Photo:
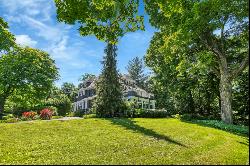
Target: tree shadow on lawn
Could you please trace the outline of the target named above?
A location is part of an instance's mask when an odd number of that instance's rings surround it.
[[[187,146],[183,144],[168,137],[169,136],[162,135],[150,129],[145,128],[136,124],[136,122],[130,119],[122,118],[107,118],[104,120],[108,120],[112,122],[112,124],[113,124],[124,127],[129,130],[131,130],[138,133],[144,134],[144,135],[152,137],[158,140],[163,140],[170,143],[178,145],[183,147],[187,147]]]

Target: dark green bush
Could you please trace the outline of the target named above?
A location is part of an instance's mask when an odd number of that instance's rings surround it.
[[[73,113],[74,117],[83,117],[83,115],[87,113],[87,110],[85,109],[79,109],[74,112]]]
[[[198,114],[182,114],[184,115],[180,115],[180,119],[189,121],[192,120],[218,120],[217,117],[216,117],[212,115],[206,116]]]
[[[133,109],[135,110],[128,111],[127,117],[128,115],[128,117],[139,118],[163,118],[168,117],[170,116],[168,112],[167,111],[162,109],[163,110],[156,110],[140,109]]]
[[[96,118],[97,117],[96,114],[85,114],[83,117],[86,119],[92,118]]]
[[[16,107],[14,108],[13,108],[12,112],[14,116],[16,116],[21,117],[24,112],[27,112],[32,111],[30,109],[22,107]]]
[[[63,116],[52,116],[52,119],[56,119],[63,118]]]
[[[17,118],[10,118],[6,120],[0,120],[0,123],[15,123],[21,120]]]
[[[68,113],[70,112],[71,108],[71,102],[69,98],[65,95],[60,95],[53,98],[48,99],[44,105],[47,107],[45,108],[52,106],[57,108],[57,112],[58,116],[64,116]]]

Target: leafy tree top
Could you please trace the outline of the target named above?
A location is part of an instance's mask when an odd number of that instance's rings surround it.
[[[7,22],[4,21],[3,18],[0,17],[0,53],[4,51],[9,51],[11,47],[13,47],[15,44],[15,40],[14,35],[9,32],[8,29],[9,28]]]
[[[119,37],[122,37],[125,33],[129,32],[133,32],[139,29],[144,30],[143,17],[138,15],[138,10],[139,0],[118,0],[120,1],[112,0],[55,0],[56,5],[57,9],[57,17],[59,21],[64,22],[70,24],[80,24],[79,32],[83,36],[91,35],[95,35],[98,39],[115,45],[118,41]]]
[[[186,54],[198,53],[204,57],[203,59],[210,57],[209,61],[216,61],[216,67],[214,67],[214,71],[219,75],[219,68],[226,58],[228,63],[228,67],[231,72],[230,75],[230,79],[235,78],[239,73],[247,65],[249,48],[248,44],[249,32],[248,34],[249,24],[249,1],[245,0],[230,0],[226,1],[214,0],[196,1],[188,0],[183,1],[181,0],[171,0],[167,1],[157,0],[153,1],[145,0],[146,9],[150,16],[150,23],[161,30],[156,36],[162,40],[158,41],[154,41],[155,48],[157,49],[159,54],[163,53],[171,56],[166,56],[164,60],[166,61],[170,60],[172,55],[174,54],[178,56]],[[150,51],[154,52],[153,47]]]
[[[10,51],[6,54],[2,55],[0,62],[0,93],[9,93],[16,89],[25,91],[31,85],[36,91],[45,92],[52,87],[53,83],[58,77],[58,69],[56,68],[54,60],[51,59],[47,53],[37,49],[34,49],[27,47],[23,48],[15,48],[14,50]]]

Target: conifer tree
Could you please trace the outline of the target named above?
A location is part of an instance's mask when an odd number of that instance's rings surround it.
[[[119,75],[117,70],[116,69],[116,55],[117,47],[116,45],[108,44],[105,50],[105,54],[106,54],[102,63],[103,65],[103,69],[99,79],[97,83],[97,96],[95,100],[95,104],[94,107],[98,116],[103,117],[113,117],[122,116],[124,115],[123,111],[125,105],[122,99],[122,95],[121,88],[119,81]]]

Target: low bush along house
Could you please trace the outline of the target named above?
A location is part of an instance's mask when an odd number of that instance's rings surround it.
[[[139,108],[148,109],[155,109],[155,104],[154,95],[151,93],[146,92],[145,90],[140,88],[137,86],[135,81],[131,79],[128,75],[122,75],[120,79],[120,82],[122,86],[123,95],[123,99],[129,101],[133,101],[137,103],[139,107]],[[73,111],[82,110],[89,110],[92,106],[92,102],[96,95],[95,90],[95,83],[98,78],[94,77],[96,78],[91,78],[85,81],[85,82],[81,88],[79,89],[78,94],[73,105]]]

